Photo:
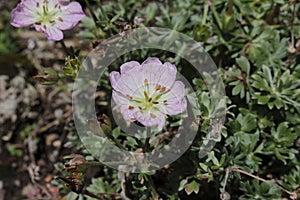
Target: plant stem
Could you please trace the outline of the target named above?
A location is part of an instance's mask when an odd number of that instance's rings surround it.
[[[237,167],[228,167],[230,168],[226,168],[230,171],[235,171],[243,174],[256,179],[260,181],[264,182],[270,185],[272,185],[276,187],[290,195],[294,195],[296,193],[292,192],[291,192],[282,187],[275,183],[270,181],[271,180],[267,180],[262,178],[249,173]],[[227,173],[227,170],[226,171]]]
[[[149,184],[151,191],[152,199],[154,200],[158,200],[159,198],[159,196],[156,190],[156,188],[152,179],[151,175],[144,174],[144,177],[145,179]]]
[[[208,11],[209,6],[208,3],[205,3],[204,8],[204,12],[202,20],[202,26],[206,24],[207,17]]]
[[[233,4],[234,4],[233,0],[229,0],[228,3],[228,8],[227,13],[230,17],[233,13]]]
[[[108,23],[109,21],[109,19],[105,12],[103,8],[100,0],[96,0],[97,7],[99,8],[102,14],[106,20]]]
[[[73,54],[72,56],[69,50],[66,46],[64,40],[61,40],[59,41],[61,45],[67,56],[71,56],[72,58]]]
[[[92,17],[94,22],[99,29],[101,27],[98,27],[98,19],[95,13],[88,0],[85,0],[85,2]]]
[[[151,191],[152,199],[154,200],[158,200],[159,196],[156,190],[156,188],[152,179],[151,175],[145,174],[143,174],[143,176],[145,180],[149,184]],[[144,153],[149,152],[150,150],[150,144],[151,128],[149,127],[146,128],[147,134],[146,132],[146,137],[144,145]]]
[[[150,138],[151,130],[151,128],[149,127],[147,127],[146,130],[147,131],[146,136],[147,137],[145,141],[144,151],[145,153],[150,151],[150,140],[151,136]]]

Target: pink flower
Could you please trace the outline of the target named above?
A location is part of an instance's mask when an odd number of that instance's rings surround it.
[[[127,62],[120,66],[120,73],[113,70],[110,74],[110,81],[113,88],[112,96],[117,106],[120,106],[120,110],[125,120],[130,121],[138,121],[145,126],[157,126],[159,131],[162,129],[165,123],[166,115],[176,115],[182,113],[186,110],[187,104],[185,97],[185,85],[180,81],[175,81],[177,70],[175,66],[169,62],[163,63],[157,58],[149,58],[141,64],[135,61]]]
[[[21,0],[21,3],[18,4],[16,8],[12,11],[11,15],[12,19],[11,24],[16,27],[23,27],[28,26],[33,24],[36,30],[40,32],[44,32],[48,39],[58,41],[63,39],[63,34],[62,30],[72,29],[85,15],[80,4],[76,2],[71,2],[68,0]]]

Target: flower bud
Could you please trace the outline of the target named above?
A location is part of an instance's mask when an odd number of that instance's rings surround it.
[[[51,85],[56,83],[59,79],[58,73],[54,70],[52,69],[47,69],[43,71],[43,74],[39,74],[33,77],[35,79],[41,82],[41,84],[47,85]]]
[[[90,119],[88,120],[88,124],[89,128],[94,134],[104,136],[104,135],[110,138],[111,136],[112,129],[110,120],[107,115],[103,114],[102,115],[97,117],[97,119]]]
[[[102,115],[98,117],[98,121],[102,130],[106,136],[110,136],[112,131],[111,121],[110,120],[108,116],[104,114],[102,114]]]
[[[235,25],[235,20],[233,16],[232,15],[228,15],[227,13],[223,15],[223,31],[227,32],[225,33],[232,31],[235,27],[236,23]]]
[[[73,58],[69,57],[68,56],[65,60],[65,66],[63,68],[63,72],[66,77],[71,78],[76,78],[77,75],[80,67],[81,65],[81,63],[79,59],[78,58],[78,57]]]

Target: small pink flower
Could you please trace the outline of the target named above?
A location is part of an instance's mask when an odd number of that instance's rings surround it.
[[[138,121],[145,126],[157,126],[159,131],[162,129],[165,123],[166,115],[176,115],[182,113],[186,110],[187,104],[185,97],[185,85],[180,81],[175,81],[177,70],[175,66],[169,62],[163,63],[157,58],[149,58],[141,64],[135,61],[127,62],[120,66],[120,73],[115,71],[110,73],[110,81],[113,88],[112,96],[115,103],[119,106],[124,119],[128,121]]]
[[[62,30],[70,29],[77,25],[77,24],[85,15],[80,4],[77,2],[71,2],[68,0],[21,0],[21,3],[18,4],[16,8],[12,11],[11,15],[12,19],[11,24],[16,27],[23,27],[31,25],[34,25],[35,29],[40,32],[44,32],[48,39],[58,41],[63,39],[63,34]]]

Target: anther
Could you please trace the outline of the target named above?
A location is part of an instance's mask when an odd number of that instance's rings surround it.
[[[158,90],[162,89],[161,88],[161,86],[160,85],[156,85],[155,89]]]
[[[156,115],[152,113],[150,113],[150,115],[152,118],[156,118]]]
[[[148,99],[149,98],[147,93],[148,92],[144,91],[144,96]]]
[[[148,80],[146,79],[144,79],[144,83],[147,87],[148,85]]]
[[[166,87],[162,87],[161,89],[160,87],[160,92],[162,92],[166,91]]]

